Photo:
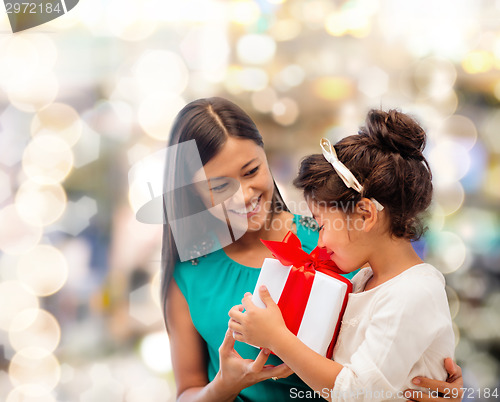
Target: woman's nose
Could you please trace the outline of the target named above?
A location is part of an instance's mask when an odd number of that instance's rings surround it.
[[[252,186],[248,185],[242,185],[242,188],[245,205],[247,205],[252,201],[255,194],[255,191]]]

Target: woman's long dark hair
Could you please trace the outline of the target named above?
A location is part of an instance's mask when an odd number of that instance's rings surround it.
[[[168,143],[169,147],[191,140],[195,140],[201,160],[201,164],[204,165],[219,153],[229,136],[244,139],[250,139],[259,146],[263,147],[262,137],[251,118],[239,107],[233,103],[223,98],[215,97],[195,100],[184,107],[178,114],[171,131]],[[166,309],[167,290],[172,279],[175,266],[180,260],[166,212],[163,228],[162,257],[162,275],[161,296],[165,322],[167,324]],[[197,166],[189,157],[179,152],[173,158],[171,152],[166,162],[164,176],[164,192],[179,188],[179,184],[190,182]],[[272,219],[275,212],[288,211],[275,183],[272,201]],[[180,197],[190,198],[189,203],[193,206],[193,193],[187,191]],[[203,203],[199,199],[199,211],[204,208]],[[182,201],[177,198],[177,204],[184,205]]]

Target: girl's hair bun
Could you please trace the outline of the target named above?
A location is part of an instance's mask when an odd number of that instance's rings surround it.
[[[409,116],[397,110],[393,109],[386,111],[371,109],[366,118],[365,126],[360,129],[359,134],[366,135],[374,146],[385,152],[392,153],[399,153],[403,158],[407,157],[422,160],[424,159],[422,152],[425,146],[426,140],[426,134],[420,125]]]

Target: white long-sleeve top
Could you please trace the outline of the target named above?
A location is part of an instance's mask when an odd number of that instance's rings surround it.
[[[402,392],[409,388],[417,388],[410,381],[416,376],[423,376],[444,381],[448,377],[443,365],[445,357],[453,357],[455,344],[453,329],[445,289],[445,281],[443,275],[430,264],[423,263],[412,267],[386,282],[365,292],[364,288],[373,271],[369,268],[362,269],[353,279],[353,292],[349,297],[336,346],[334,350],[333,359],[344,366],[337,378],[332,393],[332,401],[379,401],[388,399],[405,400]]]

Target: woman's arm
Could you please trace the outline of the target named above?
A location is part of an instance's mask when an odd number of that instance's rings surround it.
[[[440,381],[422,377],[417,377],[412,380],[414,384],[440,394],[440,396],[430,395],[423,394],[414,390],[407,390],[405,395],[409,400],[421,402],[425,402],[429,401],[440,402],[446,401],[457,402],[461,401],[463,397],[463,381],[461,367],[455,364],[451,358],[447,358],[444,362],[444,365],[448,373],[448,379],[445,381]]]
[[[177,401],[214,401],[218,402],[233,401],[242,389],[261,381],[273,377],[285,377],[291,373],[290,369],[284,365],[276,366],[265,366],[269,351],[261,351],[255,361],[241,358],[234,349],[234,340],[230,332],[226,333],[223,343],[219,349],[220,369],[213,381],[209,383],[207,373],[207,355],[206,344],[192,323],[187,302],[176,283],[174,279],[169,286],[166,308],[168,319],[168,329],[173,367],[177,390]]]

